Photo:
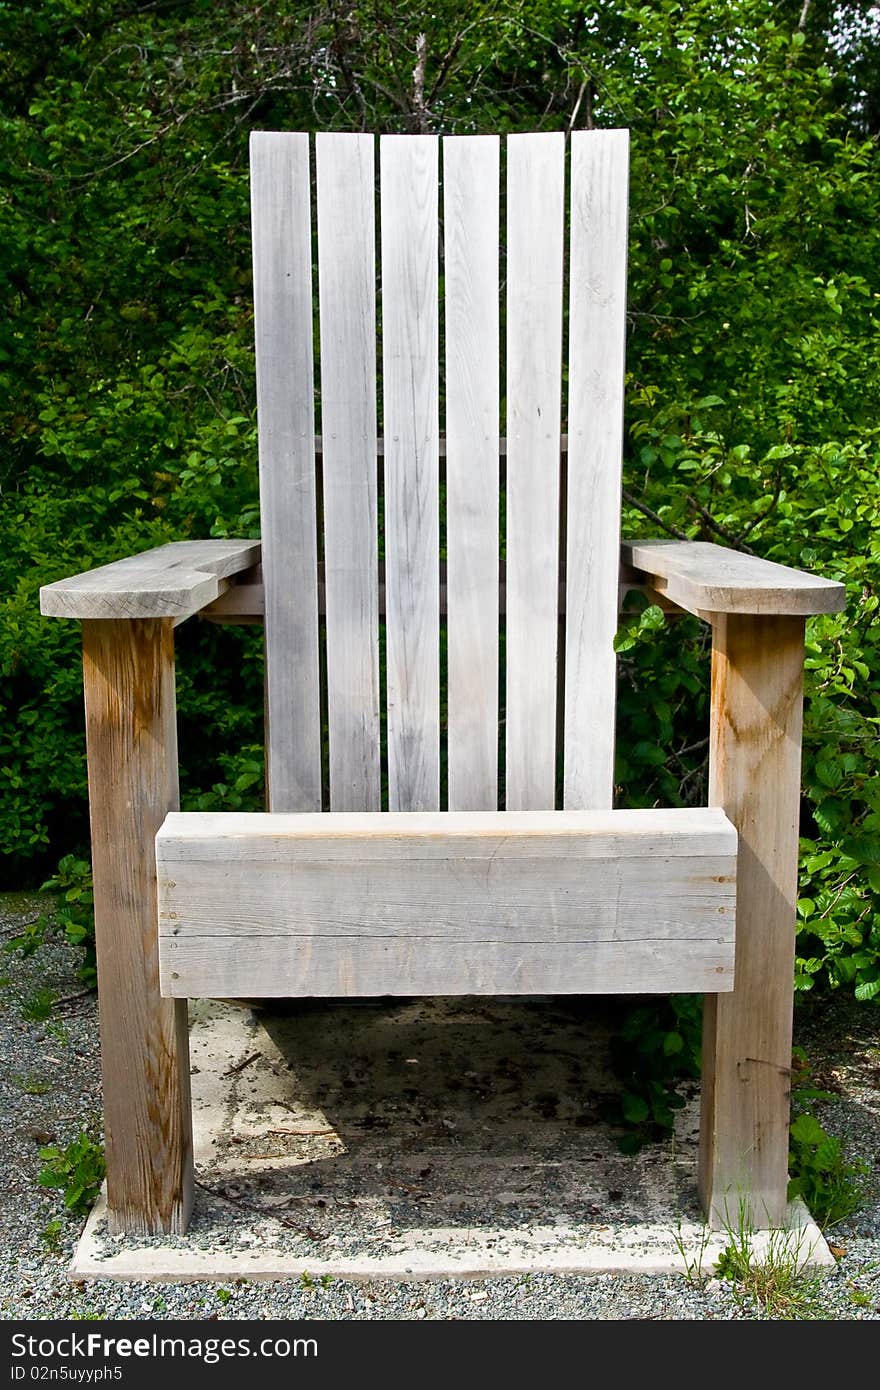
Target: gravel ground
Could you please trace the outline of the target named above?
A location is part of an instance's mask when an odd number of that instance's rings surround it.
[[[60,1193],[39,1186],[40,1146],[68,1143],[89,1119],[99,1125],[101,1101],[95,1002],[75,981],[77,955],[59,942],[24,960],[17,953],[0,956],[0,1072],[5,1138],[0,1219],[0,1319],[239,1320],[752,1320],[768,1318],[768,1312],[743,1289],[704,1270],[701,1277],[616,1275],[570,1276],[536,1274],[486,1279],[389,1282],[309,1281],[166,1284],[101,1280],[72,1285],[67,1271],[83,1222],[65,1215]],[[804,1049],[816,1084],[833,1095],[812,1108],[829,1133],[841,1139],[847,1156],[868,1166],[865,1196],[858,1213],[826,1233],[837,1257],[837,1267],[815,1280],[802,1280],[786,1310],[780,1302],[771,1316],[840,1320],[880,1320],[880,1010],[842,998],[797,1008],[795,1041]],[[8,895],[0,899],[0,938],[7,938],[43,910],[43,901]],[[55,1239],[47,1239],[47,1226],[60,1221]],[[56,997],[46,1015],[46,989]]]

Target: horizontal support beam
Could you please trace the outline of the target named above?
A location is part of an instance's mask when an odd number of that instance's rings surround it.
[[[233,582],[220,597],[200,612],[199,616],[208,621],[230,624],[262,624],[265,611],[265,593],[260,573],[258,569],[250,573],[240,582]],[[642,595],[647,601],[660,607],[671,617],[681,616],[683,610],[648,585],[622,578],[619,587],[618,605],[620,613],[634,615],[636,610],[629,607],[627,600],[632,593]],[[445,578],[445,566],[441,565],[441,575],[439,604],[441,617],[447,613],[447,590]],[[319,565],[318,594],[319,613],[326,612],[325,586]],[[499,586],[499,613],[506,613],[506,587],[502,582]],[[380,615],[385,613],[385,583],[380,581],[378,593]],[[559,585],[559,614],[565,614],[565,582]]]
[[[187,618],[217,599],[226,588],[230,577],[259,563],[261,549],[259,541],[229,540],[172,542],[42,587],[40,591],[40,611],[45,616],[81,619],[102,619]]]
[[[377,458],[384,458],[386,450],[384,437],[380,435],[377,439]],[[508,450],[506,437],[502,435],[499,439],[499,458],[506,458]],[[444,459],[447,455],[447,441],[445,436],[441,435],[439,439],[439,457]],[[564,433],[560,437],[560,455],[568,454],[568,435]],[[315,451],[318,456],[323,456],[323,438],[318,434],[315,438]]]
[[[736,832],[723,813],[715,809],[595,812],[495,812],[256,814],[200,813],[168,815],[157,837],[161,990],[169,996],[348,996],[401,994],[725,992],[733,988]]]
[[[638,593],[672,617],[688,612],[709,620],[713,613],[733,612],[800,615],[841,611],[845,605],[844,585],[709,543],[665,541],[626,542],[622,543],[622,560],[618,593],[618,609],[621,616],[628,612],[628,596]],[[254,570],[200,612],[203,618],[219,623],[252,624],[264,621],[264,592],[259,568]],[[441,565],[440,592],[440,614],[446,614],[445,566]],[[320,565],[318,579],[319,612],[325,612],[325,588]],[[566,589],[564,574],[559,586],[559,614],[566,612]],[[506,585],[499,579],[499,613],[506,612]],[[384,584],[380,573],[379,610],[384,614]]]
[[[637,572],[636,577],[651,585],[678,606],[700,616],[716,613],[764,614],[799,616],[843,611],[846,600],[844,584],[711,543],[668,540],[624,541],[621,548],[623,560]]]

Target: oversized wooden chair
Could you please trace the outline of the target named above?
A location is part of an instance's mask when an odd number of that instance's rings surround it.
[[[379,143],[379,291],[377,295],[375,140],[370,135],[318,134],[315,147],[321,437],[315,432],[312,157],[307,134],[255,133],[251,148],[262,542],[185,540],[43,588],[42,613],[82,620],[110,1221],[118,1230],[183,1232],[193,1200],[187,997],[700,992],[707,994],[699,1178],[706,1213],[716,1226],[742,1208],[757,1228],[785,1221],[804,616],[842,608],[841,585],[708,544],[619,540],[627,225],[627,132],[599,131],[571,135],[569,171],[563,134],[514,135],[506,141],[506,235],[500,236],[500,141],[493,137],[385,136]],[[713,625],[710,808],[611,810],[619,593],[629,585]],[[268,811],[256,814],[178,814],[173,628],[196,612],[218,620],[266,620]],[[327,747],[322,751],[321,647],[325,647]],[[446,797],[441,796],[443,698],[447,699]],[[322,812],[322,757],[329,774],[330,812]]]

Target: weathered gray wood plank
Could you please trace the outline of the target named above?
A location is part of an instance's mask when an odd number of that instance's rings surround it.
[[[378,810],[380,805],[380,733],[376,387],[376,311],[374,139],[371,135],[318,133],[316,139],[325,574],[330,805],[336,811]]]
[[[40,611],[45,616],[85,619],[182,618],[193,614],[223,594],[226,579],[259,563],[261,550],[260,541],[208,540],[169,543],[42,587],[40,591]]]
[[[269,804],[276,811],[321,808],[321,766],[317,586],[316,486],[314,436],[313,325],[309,143],[306,134],[255,132],[251,138],[251,186],[261,523],[266,612],[267,764]]]
[[[646,861],[626,854],[576,861],[577,842],[569,854],[496,858],[468,855],[468,846],[453,846],[443,858],[324,858],[319,852],[311,859],[236,859],[221,865],[216,860],[176,862],[163,892],[162,933],[173,942],[189,935],[260,940],[282,935],[310,940],[315,937],[446,940],[450,955],[459,944],[474,939],[553,944],[649,934],[653,940],[733,938],[732,920],[722,925],[719,907],[732,907],[732,889],[728,883],[719,896],[718,877],[732,879],[733,856],[694,856]]]
[[[569,807],[611,806],[613,789],[616,667],[613,643],[617,625],[625,332],[628,207],[628,131],[573,132],[571,139],[571,213],[568,432],[565,693],[564,736],[564,806]]]
[[[635,992],[691,987],[697,977],[717,990],[729,988],[733,955],[736,835],[722,814],[705,812],[462,813],[351,815],[317,817],[169,816],[157,839],[163,989],[172,994],[213,992],[214,986],[275,994],[280,979],[306,993],[433,992],[472,992],[546,988],[587,993],[600,978]]]
[[[722,941],[651,942],[638,940],[549,945],[542,943],[473,942],[457,945],[454,958],[446,941],[414,939],[377,944],[366,939],[326,945],[315,938],[305,951],[300,940],[276,936],[256,945],[231,939],[197,938],[176,945],[167,957],[164,988],[170,995],[216,997],[333,997],[528,994],[661,994],[728,990],[731,986],[732,943]]]
[[[503,811],[446,812],[314,813],[288,814],[192,812],[168,814],[161,831],[162,857],[170,863],[196,856],[203,861],[300,856],[350,857],[355,847],[358,858],[371,853],[383,859],[396,852],[403,858],[447,857],[450,845],[467,841],[470,854],[518,858],[529,841],[531,856],[566,854],[576,842],[580,857],[605,856],[633,842],[642,856],[687,857],[695,853],[727,853],[736,845],[730,822],[719,808],[667,808],[606,810],[509,812]]]
[[[434,136],[383,136],[380,143],[383,376],[385,455],[385,556],[387,655],[388,804],[392,810],[424,810],[439,806],[439,593],[438,242],[438,141]]]
[[[443,140],[446,370],[446,504],[448,703],[448,803],[450,810],[496,809],[498,800],[499,444],[499,146],[498,137],[451,137]]]
[[[507,145],[507,276],[506,681],[505,777],[507,809],[536,809],[554,806],[556,773],[557,597],[558,586],[564,159],[563,134],[510,135]]]
[[[695,613],[731,613],[799,616],[842,611],[846,601],[845,587],[841,583],[711,543],[670,540],[624,541],[621,548],[624,561],[650,576],[656,588],[681,607]]]

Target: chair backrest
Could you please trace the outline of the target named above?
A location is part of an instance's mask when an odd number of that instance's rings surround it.
[[[441,810],[441,703],[444,699],[448,809],[603,808],[612,795],[627,226],[627,132],[617,130],[519,135],[496,137],[381,136],[378,196],[373,135],[317,134],[313,215],[311,140],[306,134],[256,132],[251,139],[251,172],[263,565],[266,599],[268,784],[273,810],[322,809],[322,721],[328,734],[330,808],[341,811],[381,809],[384,765],[389,810]],[[317,286],[313,282],[313,220],[317,239]],[[502,216],[502,154],[507,164]]]

